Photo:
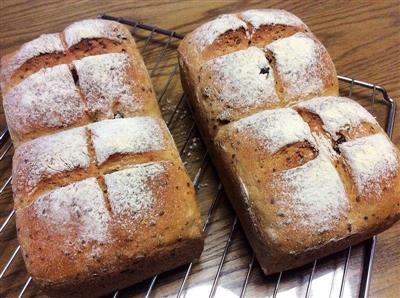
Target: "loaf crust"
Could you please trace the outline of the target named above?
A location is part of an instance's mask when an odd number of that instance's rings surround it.
[[[29,272],[37,284],[50,294],[56,296],[99,296],[114,289],[122,288],[161,272],[187,263],[200,255],[202,248],[199,228],[200,222],[192,185],[181,165],[176,165],[172,162],[164,161],[141,164],[95,178],[91,178],[55,190],[38,197],[32,204],[17,210],[17,227],[19,231],[18,238],[23,249],[24,259]],[[122,205],[117,192],[126,195],[126,191],[133,192],[130,199],[145,200],[152,197],[151,206],[141,205],[136,201],[137,206]],[[129,184],[129,178],[134,180],[130,189],[119,189],[118,181]],[[113,175],[118,175],[116,185],[106,179]],[[102,179],[108,184],[103,195],[100,184]],[[97,186],[97,193],[90,189]],[[145,167],[150,168],[148,173],[144,172]],[[111,205],[107,210],[106,201]],[[90,181],[94,186],[86,186]]]
[[[6,118],[15,148],[12,182],[18,237],[28,273],[46,294],[56,297],[88,297],[101,296],[189,262],[199,257],[203,247],[200,213],[195,198],[195,190],[185,170],[167,126],[162,119],[149,76],[132,37],[127,29],[119,23],[101,20],[85,20],[70,25],[62,33],[44,35],[2,58],[1,81]]]
[[[263,270],[268,274],[290,269],[327,255],[337,250],[357,243],[391,225],[400,218],[399,197],[400,190],[399,153],[372,117],[370,123],[362,122],[351,127],[350,120],[343,124],[353,130],[362,130],[368,125],[373,134],[366,133],[362,136],[336,141],[327,134],[318,122],[305,122],[294,109],[275,109],[258,113],[223,127],[214,140],[217,167],[224,176],[225,187],[240,218],[245,218],[245,228]],[[345,100],[351,102],[350,108],[354,108],[357,104],[349,99],[329,97],[320,97],[309,101],[329,102],[334,106],[340,106],[340,101]],[[372,176],[368,168],[364,168],[365,163],[375,169]],[[276,125],[268,125],[276,119]],[[364,179],[364,184],[356,182]],[[304,101],[304,107],[310,102]],[[362,156],[361,152],[365,152],[366,156]]]
[[[0,74],[3,98],[3,104],[10,134],[16,147],[23,142],[64,129],[81,126],[96,121],[118,117],[132,117],[138,115],[149,115],[160,117],[159,107],[154,99],[154,91],[145,66],[132,37],[127,29],[121,24],[104,20],[84,20],[67,27],[62,34],[47,34],[25,44],[18,51],[2,57]],[[59,46],[59,42],[64,46],[63,51]],[[27,99],[21,102],[21,98]]]
[[[301,20],[287,12],[278,10],[252,10],[235,14],[222,16],[200,27],[186,36],[178,49],[182,83],[196,122],[205,141],[224,187],[265,274],[270,274],[297,267],[357,243],[389,227],[400,218],[400,154],[372,116],[358,104],[350,99],[338,97],[338,86],[335,68],[326,50]]]
[[[196,121],[207,139],[213,138],[221,126],[261,110],[274,108],[295,103],[313,96],[328,95],[338,95],[338,85],[336,71],[329,55],[324,47],[312,34],[304,23],[295,16],[285,11],[272,9],[273,10],[253,10],[230,15],[223,15],[212,21],[201,26],[186,36],[178,48],[180,67],[183,87],[189,94],[191,107],[202,121]],[[293,60],[288,69],[281,69],[287,60]],[[293,55],[291,49],[299,46],[304,49],[298,51]],[[244,22],[249,18],[254,24]],[[286,72],[292,75],[281,76]],[[299,93],[299,89],[306,91]]]

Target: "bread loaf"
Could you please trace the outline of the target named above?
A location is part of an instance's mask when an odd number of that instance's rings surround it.
[[[264,273],[269,274],[297,267],[357,243],[389,227],[400,218],[400,154],[376,121],[365,109],[351,99],[338,97],[338,85],[335,68],[326,50],[301,20],[286,11],[267,9],[248,11],[222,16],[201,26],[186,36],[178,49],[182,83],[187,94],[194,118],[206,143],[229,198],[237,214]]]
[[[192,183],[186,173],[172,138],[161,116],[148,73],[128,30],[118,23],[101,20],[84,20],[71,25],[59,34],[46,34],[22,46],[19,50],[2,58],[1,79],[3,102],[8,125],[16,149],[13,159],[13,188],[18,236],[26,266],[34,281],[48,294],[54,296],[85,297],[99,296],[143,280],[156,274],[189,262],[200,256],[203,246],[199,212]]]

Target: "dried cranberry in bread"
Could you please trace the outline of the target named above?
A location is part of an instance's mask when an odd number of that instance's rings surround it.
[[[201,26],[185,37],[178,50],[182,82],[195,118],[230,199],[264,272],[269,274],[297,267],[361,241],[387,228],[400,218],[400,154],[376,121],[365,109],[350,99],[338,97],[338,85],[335,68],[326,50],[300,19],[286,11],[267,9],[248,11],[222,16]]]
[[[190,262],[199,256],[203,247],[200,217],[193,186],[184,168],[172,138],[161,116],[148,74],[129,31],[118,23],[101,20],[85,20],[70,25],[60,34],[48,34],[26,44],[14,53],[2,58],[1,79],[4,107],[7,121],[15,147],[12,181],[18,238],[28,272],[39,287],[54,297],[78,297],[99,296],[143,280],[157,274]]]

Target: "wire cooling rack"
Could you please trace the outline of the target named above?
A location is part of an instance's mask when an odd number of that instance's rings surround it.
[[[314,262],[301,268],[266,277],[262,273],[237,219],[225,197],[224,191],[210,163],[207,151],[202,142],[196,127],[190,116],[179,81],[179,74],[176,56],[176,49],[183,35],[134,20],[103,15],[98,17],[120,22],[130,27],[150,72],[164,117],[180,150],[181,156],[197,191],[204,224],[205,248],[201,258],[196,262],[156,276],[132,287],[115,292],[108,297],[262,297],[367,297],[371,274],[376,241],[375,237],[344,251]],[[39,296],[43,295],[35,286],[25,269],[16,236],[11,187],[11,161],[13,150],[8,131],[3,121],[4,128],[0,134],[0,167],[1,171],[0,202],[0,248],[0,296],[18,297]],[[383,87],[343,76],[339,76],[341,94],[351,97],[365,106],[386,129],[387,135],[392,136],[396,108],[395,103]],[[377,105],[385,105],[385,109],[376,109]]]

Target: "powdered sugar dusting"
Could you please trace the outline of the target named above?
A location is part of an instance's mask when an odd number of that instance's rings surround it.
[[[32,58],[45,54],[56,53],[63,52],[65,49],[63,45],[59,33],[55,33],[53,34],[44,34],[37,38],[33,40],[22,45],[21,47],[10,60],[8,64],[2,66],[2,72],[5,78],[8,79],[12,76],[15,71],[19,68],[26,62]]]
[[[277,40],[266,46],[266,49],[272,52],[276,62],[276,68],[282,81],[284,89],[284,97],[288,100],[294,99],[299,96],[308,96],[306,95],[321,93],[324,87],[322,76],[324,68],[320,64],[321,60],[320,57],[325,50],[322,45],[318,43],[308,35],[304,33],[297,33],[289,37]]]
[[[49,68],[44,68],[28,77],[13,88],[4,97],[4,107],[7,117],[8,124],[15,130],[22,133],[28,133],[36,130],[38,126],[49,128],[58,127],[66,127],[78,121],[84,114],[85,108],[67,65],[63,64]]]
[[[120,41],[125,38],[124,34],[121,30],[121,25],[115,22],[107,20],[93,19],[89,19],[87,20],[83,20],[72,24],[65,28],[64,33],[65,41],[68,47],[69,48],[74,45],[85,39],[100,38],[104,38],[112,40]]]
[[[131,81],[127,76],[128,67],[132,66],[128,55],[124,53],[112,53],[87,57],[73,62],[76,68],[79,79],[79,84],[86,98],[88,111],[94,114],[101,112],[108,118],[113,118],[113,113],[112,109],[114,105],[119,104],[123,110],[134,111],[140,108],[141,104],[135,100]]]
[[[130,168],[109,174],[104,176],[108,191],[108,195],[111,207],[113,212],[118,214],[125,213],[136,217],[139,216],[143,216],[144,212],[153,206],[155,198],[149,186],[149,182],[157,176],[165,171],[164,164],[156,162],[152,162],[150,163],[137,165]]]
[[[380,133],[370,136],[364,137],[351,141],[340,144],[339,148],[347,163],[359,193],[373,192],[379,194],[382,192],[382,179],[389,177],[394,174],[399,167],[399,161],[396,156],[396,152],[394,147],[384,134]]]
[[[89,125],[89,127],[93,134],[92,139],[96,155],[97,162],[100,164],[106,161],[111,155],[118,153],[122,154],[135,153],[141,153],[161,150],[166,147],[166,142],[161,124],[157,120],[150,117],[133,117],[135,118],[130,118],[106,120]]]
[[[247,30],[247,26],[245,22],[233,15],[228,14],[224,14],[211,21],[204,24],[196,29],[193,34],[194,39],[196,43],[195,45],[198,51],[202,50],[206,47],[210,45],[221,35],[225,33],[230,30],[236,30],[240,28],[243,28]]]
[[[240,16],[243,20],[251,24],[256,29],[263,25],[272,25],[276,24],[281,25],[294,26],[305,27],[304,23],[296,16],[284,10],[276,9],[251,9],[253,10],[248,10],[241,13]]]
[[[321,154],[318,157],[297,168],[290,169],[282,173],[276,174],[273,179],[273,184],[281,185],[285,186],[275,201],[279,206],[281,214],[286,215],[288,211],[296,216],[301,224],[311,231],[322,233],[331,229],[339,221],[342,216],[345,216],[348,210],[348,201],[343,184],[335,168],[327,157]]]
[[[58,174],[74,170],[80,168],[87,169],[90,163],[86,140],[85,128],[77,128],[68,130],[51,135],[42,137],[20,145],[16,150],[14,160],[19,161],[18,163],[14,163],[13,172],[16,181],[22,184],[17,186],[18,188],[22,187],[28,192],[33,190],[43,179],[52,177]]]
[[[267,102],[278,102],[279,99],[275,91],[275,82],[273,73],[263,51],[254,47],[250,48],[212,59],[205,64],[201,72],[201,81],[207,81],[208,85],[202,88],[202,92],[207,96],[215,98],[221,102],[226,109],[220,116],[221,119],[230,117],[230,109],[238,109],[255,107]],[[213,80],[206,80],[211,73]]]
[[[311,100],[303,102],[297,105],[299,107],[307,110],[318,115],[322,120],[324,129],[335,139],[339,138],[338,132],[347,126],[356,126],[364,122],[378,125],[374,117],[369,112],[356,102],[350,99],[342,97],[335,97],[331,96],[329,97],[323,97],[315,98]]]
[[[40,219],[59,232],[71,240],[81,246],[82,241],[96,241],[103,242],[107,240],[107,233],[109,217],[108,212],[104,204],[103,193],[95,178],[88,179],[59,188],[39,197],[33,204],[34,210]],[[68,237],[76,230],[79,238]]]
[[[303,120],[297,112],[289,108],[285,108],[283,109],[278,109],[263,111],[235,122],[233,125],[241,134],[251,136],[262,142],[265,147],[270,153],[274,153],[283,147],[290,144],[303,141],[314,142],[309,126]]]

